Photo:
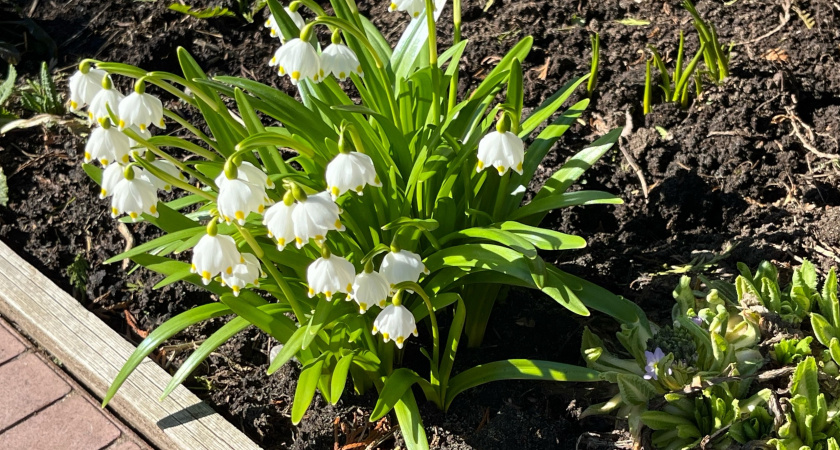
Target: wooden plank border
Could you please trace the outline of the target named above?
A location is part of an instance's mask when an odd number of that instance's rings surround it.
[[[92,392],[99,400],[103,397],[109,385],[135,348],[36,269],[17,255],[4,243],[0,241],[0,313],[13,322],[61,361],[64,367]],[[160,449],[222,450],[226,449],[247,450],[260,448],[241,432],[183,386],[179,386],[163,402],[157,401],[171,376],[147,357],[126,381],[108,407]]]

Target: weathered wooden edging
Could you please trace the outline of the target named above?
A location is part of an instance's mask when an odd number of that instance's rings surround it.
[[[0,313],[12,321],[60,360],[64,367],[96,396],[101,399],[122,365],[135,348],[36,269],[18,256],[4,243],[0,241]],[[162,403],[158,399],[171,376],[147,357],[123,385],[109,405],[112,410],[161,449],[241,450],[260,449],[250,439],[185,388],[179,385]]]

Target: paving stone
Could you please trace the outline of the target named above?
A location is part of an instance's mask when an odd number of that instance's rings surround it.
[[[0,410],[0,430],[6,429],[16,422],[41,409],[66,395],[71,389],[49,366],[34,354],[30,353],[16,360],[0,366],[0,397],[4,406]],[[1,444],[0,448],[5,448]]]
[[[133,441],[126,441],[128,440],[115,444],[108,448],[107,450],[141,450],[141,447]]]
[[[0,448],[6,450],[53,450],[62,449],[85,450],[100,450],[116,440],[121,434],[120,430],[96,407],[79,395],[73,395],[49,407],[0,435]]]
[[[16,338],[10,331],[6,329],[5,325],[0,320],[0,365],[20,354],[26,349],[25,345]]]

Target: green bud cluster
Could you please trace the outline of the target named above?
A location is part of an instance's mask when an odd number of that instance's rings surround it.
[[[690,333],[687,329],[680,327],[667,326],[662,328],[656,335],[647,341],[647,350],[653,352],[656,348],[660,348],[665,354],[673,353],[675,361],[681,362],[687,365],[693,363],[697,357],[697,352],[696,345]]]

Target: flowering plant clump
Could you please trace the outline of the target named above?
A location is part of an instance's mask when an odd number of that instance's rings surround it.
[[[547,361],[509,360],[492,362],[452,374],[453,360],[464,333],[470,346],[479,346],[496,298],[505,285],[539,290],[576,314],[599,310],[626,324],[639,324],[643,316],[637,306],[543,261],[537,251],[582,248],[584,239],[537,226],[548,211],[568,206],[621,203],[621,199],[603,191],[565,191],[613,145],[622,131],[615,129],[569,159],[523,207],[520,202],[541,161],[589,103],[586,99],[554,115],[587,76],[572,81],[523,118],[523,74],[520,63],[530,51],[531,38],[522,39],[469,95],[458,99],[459,62],[467,42],[460,37],[460,3],[452,2],[455,30],[452,47],[439,54],[435,21],[447,2],[397,1],[391,8],[416,15],[393,50],[350,0],[332,0],[333,17],[312,1],[292,2],[287,8],[272,0],[267,26],[281,41],[269,64],[297,87],[301,101],[257,81],[225,76],[208,77],[183,48],[177,52],[183,73],[153,72],[120,63],[88,60],[81,62],[71,97],[77,110],[87,106],[93,129],[86,150],[86,172],[101,185],[102,198],[111,197],[113,215],[124,221],[148,221],[165,234],[109,260],[128,259],[166,276],[156,287],[184,281],[204,287],[220,299],[174,317],[149,335],[121,371],[105,398],[106,404],[140,361],[163,341],[192,324],[223,315],[236,316],[210,337],[184,362],[163,395],[167,394],[217,347],[252,323],[284,345],[267,370],[270,374],[294,357],[303,365],[292,409],[292,422],[300,422],[317,389],[330,403],[338,402],[349,376],[357,393],[374,387],[380,394],[371,421],[394,410],[409,448],[428,447],[411,386],[418,383],[427,399],[444,410],[464,389],[501,379],[597,380],[596,371]],[[431,363],[426,378],[406,367],[394,367],[401,351],[416,351],[419,347]],[[205,123],[192,124],[171,110],[152,91],[152,86],[199,112]],[[110,81],[113,76],[134,78],[134,92],[123,98]],[[324,26],[332,32],[331,43],[322,50],[313,29]],[[150,133],[173,124],[182,130],[177,137]],[[349,98],[340,81],[348,79],[361,101]],[[174,201],[160,202],[159,190],[177,191]],[[298,12],[307,7],[315,17],[306,23]],[[437,321],[442,315],[450,326],[445,337]],[[190,263],[172,256],[190,250]],[[280,149],[295,153],[283,159]]]

